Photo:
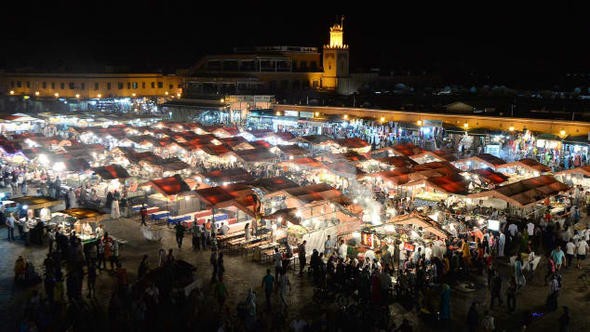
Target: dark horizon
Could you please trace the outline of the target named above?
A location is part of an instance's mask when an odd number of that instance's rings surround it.
[[[397,71],[452,73],[461,76],[478,75],[517,79],[529,74],[552,77],[571,72],[590,72],[587,58],[589,49],[585,40],[589,29],[583,17],[584,11],[571,3],[531,6],[498,2],[491,4],[414,2],[401,4],[393,3],[387,8],[377,2],[365,2],[363,9],[323,8],[313,3],[301,2],[291,8],[284,8],[271,1],[253,0],[233,4],[229,3],[209,4],[208,8],[197,3],[187,4],[158,0],[116,2],[111,0],[104,1],[96,8],[82,8],[79,3],[69,0],[61,0],[56,2],[24,3],[6,13],[2,25],[5,50],[0,56],[0,67],[9,70],[28,68],[35,70],[80,70],[102,68],[107,65],[135,70],[160,70],[167,72],[188,67],[204,55],[231,52],[234,47],[245,46],[290,45],[320,47],[328,41],[328,29],[341,13],[345,16],[345,41],[351,47],[351,69],[360,71],[376,68]]]

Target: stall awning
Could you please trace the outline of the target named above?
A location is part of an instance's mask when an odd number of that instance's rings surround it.
[[[23,205],[27,205],[29,209],[38,209],[55,206],[64,202],[61,200],[56,200],[52,198],[48,197],[40,196],[23,196],[11,198],[11,200],[19,204]]]
[[[104,213],[97,210],[92,209],[80,208],[73,208],[65,210],[59,212],[64,213],[76,218],[77,219],[82,221],[95,222],[99,222],[106,218],[108,215]]]
[[[126,170],[126,169],[121,166],[117,164],[114,164],[106,166],[99,167],[95,167],[91,169],[103,179],[105,180],[120,179],[129,178],[130,176]]]
[[[531,171],[535,171],[540,173],[544,173],[552,171],[549,167],[544,165],[533,159],[527,158],[526,159],[522,159],[518,161],[507,163],[498,167],[499,168],[507,168],[512,167],[519,168],[517,167],[525,168]]]
[[[414,213],[406,215],[398,216],[391,219],[388,223],[392,223],[396,225],[410,225],[422,228],[422,232],[423,231],[429,232],[437,236],[442,239],[446,239],[448,236],[447,232],[443,230],[437,222],[427,217]]]
[[[161,193],[169,196],[172,195],[176,195],[181,193],[188,192],[191,190],[188,184],[184,181],[182,179],[180,175],[173,175],[175,176],[165,178],[155,179],[148,182],[156,190]]]
[[[392,147],[393,150],[399,154],[401,154],[409,157],[420,153],[423,152],[423,149],[410,143],[406,143],[408,144],[399,144]]]
[[[256,149],[246,150],[237,151],[235,152],[238,157],[245,162],[251,162],[249,163],[260,162],[271,162],[277,159],[277,156],[273,154],[265,148],[260,148]]]
[[[247,171],[243,168],[232,168],[230,169],[220,169],[211,171],[202,175],[208,182],[222,184],[222,183],[245,182],[250,182],[254,180],[254,177]]]
[[[357,137],[352,137],[354,138],[350,138],[340,139],[336,141],[340,146],[345,147],[351,149],[355,149],[364,148],[370,146],[367,142]]]
[[[282,190],[297,187],[298,185],[294,182],[283,176],[268,178],[262,178],[250,183],[251,186],[259,188],[263,190],[267,193],[273,193]]]
[[[540,176],[524,180],[510,184],[491,190],[469,195],[470,198],[489,197],[494,197],[505,201],[513,205],[521,207],[525,207],[543,200],[547,197],[553,196],[563,191],[568,191],[570,187],[558,181],[552,175],[542,175]]]
[[[500,184],[508,180],[508,177],[501,173],[493,171],[493,170],[487,168],[483,169],[477,169],[470,172],[473,173],[477,174],[487,182],[489,183],[496,184]]]

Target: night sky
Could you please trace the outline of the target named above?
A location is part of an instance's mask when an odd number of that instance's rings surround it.
[[[356,1],[353,6],[330,8],[322,1],[282,1],[246,0],[236,3],[229,1],[214,1],[205,9],[203,1],[183,1],[149,0],[139,1],[111,0],[91,2],[59,0],[13,2],[9,10],[2,12],[0,21],[4,50],[0,55],[0,66],[8,69],[30,67],[51,70],[58,68],[82,71],[106,65],[125,66],[132,70],[161,69],[167,71],[192,64],[205,54],[229,52],[235,46],[270,45],[296,45],[321,47],[328,39],[328,28],[340,14],[345,15],[345,40],[351,47],[352,69],[365,70],[373,67],[436,71],[452,68],[461,71],[495,72],[582,71],[590,69],[588,64],[589,24],[585,9],[566,1],[519,3],[515,1],[403,1]]]

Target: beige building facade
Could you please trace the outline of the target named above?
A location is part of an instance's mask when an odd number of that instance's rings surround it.
[[[0,87],[4,93],[12,95],[20,95],[33,97],[74,98],[86,99],[91,98],[133,97],[154,96],[182,96],[183,78],[175,75],[165,75],[156,73],[134,74],[55,73],[0,73]]]

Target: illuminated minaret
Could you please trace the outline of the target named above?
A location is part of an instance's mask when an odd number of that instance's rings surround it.
[[[337,89],[343,78],[349,78],[349,50],[348,45],[344,44],[344,32],[343,28],[344,16],[342,16],[340,20],[340,24],[336,23],[330,27],[330,43],[323,46],[323,65],[322,88],[327,89]]]

